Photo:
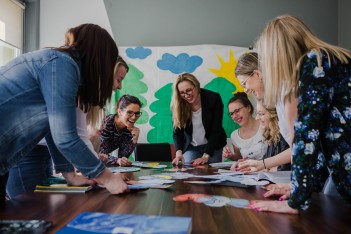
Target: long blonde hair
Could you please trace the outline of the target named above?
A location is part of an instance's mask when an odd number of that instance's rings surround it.
[[[271,107],[275,106],[277,102],[294,97],[298,97],[298,85],[300,69],[300,65],[303,58],[309,51],[314,50],[317,55],[318,66],[321,66],[321,58],[322,50],[326,52],[330,61],[330,54],[334,55],[343,63],[348,63],[347,58],[351,58],[351,52],[343,48],[329,44],[317,38],[303,22],[294,16],[286,15],[281,15],[269,22],[257,40],[256,45],[258,52],[260,69],[262,72],[265,91],[265,105]]]
[[[275,108],[268,108],[264,105],[262,101],[258,101],[257,104],[262,106],[265,112],[264,113],[268,120],[269,121],[268,126],[268,127],[264,129],[263,134],[263,138],[264,142],[267,142],[269,146],[270,145],[278,143],[280,139],[280,131],[278,121],[278,116]]]
[[[172,96],[171,105],[173,126],[175,128],[185,128],[187,124],[189,124],[191,120],[192,116],[191,107],[189,103],[181,97],[181,96],[178,89],[178,84],[182,82],[186,81],[190,82],[200,93],[200,84],[196,77],[193,75],[188,73],[184,73],[184,74],[179,75],[176,80],[172,87]]]

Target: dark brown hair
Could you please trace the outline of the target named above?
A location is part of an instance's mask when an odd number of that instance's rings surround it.
[[[250,106],[250,114],[252,115],[254,111],[254,108],[251,102],[248,98],[247,94],[244,92],[239,92],[235,93],[233,97],[229,100],[228,105],[234,102],[238,102],[242,103],[244,107]]]
[[[141,102],[137,97],[125,94],[126,95],[122,95],[117,102],[116,107],[116,111],[118,114],[118,109],[123,110],[124,110],[131,104],[135,104],[139,105],[140,109],[142,107],[142,103]]]
[[[69,29],[66,34],[66,46],[58,48],[56,50],[65,51],[71,54],[78,53],[80,68],[80,85],[77,97],[77,104],[79,108],[86,112],[93,106],[98,106],[102,109],[107,101],[111,99],[113,84],[114,68],[116,64],[118,55],[118,49],[116,43],[108,32],[99,26],[94,24],[82,24],[82,25]]]

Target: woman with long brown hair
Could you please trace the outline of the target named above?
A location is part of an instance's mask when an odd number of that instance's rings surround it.
[[[129,190],[121,175],[117,174],[112,174],[96,156],[93,150],[87,146],[77,133],[76,112],[77,107],[84,112],[88,112],[95,106],[102,108],[111,97],[112,91],[118,88],[114,79],[114,71],[118,55],[118,49],[113,39],[106,30],[97,25],[91,24],[83,24],[77,27],[69,29],[65,46],[58,48],[49,48],[25,54],[14,59],[0,69],[0,110],[7,115],[1,115],[0,128],[0,174],[5,175],[11,167],[17,163],[22,156],[28,154],[37,143],[45,136],[51,154],[55,165],[56,172],[61,172],[69,184],[75,185],[99,183],[104,184],[111,193],[118,194]],[[74,167],[78,169],[84,176],[75,173]]]

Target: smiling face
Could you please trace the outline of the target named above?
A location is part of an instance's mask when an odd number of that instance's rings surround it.
[[[114,91],[118,89],[121,89],[122,87],[122,82],[125,77],[127,73],[127,69],[122,65],[119,65],[113,79],[114,79],[113,82],[113,89]]]
[[[139,105],[137,104],[131,103],[133,104],[129,104],[124,110],[118,109],[118,118],[119,122],[129,129],[133,127],[134,127],[135,122],[137,121],[141,114],[140,109],[141,109]]]
[[[258,119],[260,121],[261,125],[264,129],[269,128],[269,122],[267,110],[264,107],[260,102],[257,102],[257,115],[256,119]]]
[[[179,83],[177,87],[181,97],[185,100],[190,104],[194,104],[197,99],[198,99],[199,95],[199,91],[191,82],[187,81],[183,81]]]
[[[228,107],[229,114],[231,115],[232,120],[241,126],[245,125],[249,120],[249,118],[252,118],[250,111],[250,106],[245,107],[240,101],[234,101],[229,104]]]
[[[257,97],[257,99],[262,99],[264,96],[264,88],[263,83],[261,79],[261,72],[257,70],[256,70],[250,75],[238,75],[237,77],[239,81],[243,87],[245,92],[247,93],[251,93]]]

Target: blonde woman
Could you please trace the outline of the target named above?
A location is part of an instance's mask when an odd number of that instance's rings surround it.
[[[347,202],[351,204],[351,110],[350,106],[351,94],[351,52],[347,50],[327,43],[316,37],[302,21],[295,17],[287,15],[282,15],[269,22],[257,41],[258,52],[260,56],[260,65],[264,81],[265,95],[264,99],[266,105],[273,106],[283,99],[285,108],[285,114],[293,134],[292,149],[292,176],[290,197],[288,201],[260,201],[250,206],[259,211],[269,211],[287,213],[296,213],[309,207],[312,194],[321,190],[328,175],[327,168],[332,171],[332,178],[336,185],[337,191],[344,197]]]
[[[223,112],[223,103],[219,94],[205,89],[200,88],[200,83],[193,74],[185,73],[178,76],[173,86],[173,91],[171,105],[173,125],[173,136],[176,156],[172,163],[177,164],[181,161],[183,165],[186,163],[192,163],[196,165],[222,161],[222,149],[226,144],[226,135],[222,126]]]
[[[255,52],[251,52],[243,54],[239,59],[238,63],[235,69],[236,76],[241,83],[244,88],[245,92],[253,94],[257,99],[262,101],[264,97],[264,88],[263,83],[262,74],[258,66],[258,54]],[[263,164],[263,160],[253,160],[255,159],[239,160],[241,161],[238,165],[234,164],[232,168],[234,170],[239,170],[248,173],[276,167],[281,165],[286,164],[291,162],[291,151],[288,149],[272,157],[267,158],[266,157]],[[289,127],[283,114],[284,110],[280,107],[277,107],[277,116],[280,132],[285,141],[289,143],[290,136]]]
[[[273,156],[277,155],[282,152],[288,149],[289,145],[281,135],[278,123],[278,118],[277,113],[275,108],[266,108],[262,102],[258,100],[257,105],[257,118],[260,122],[264,130],[263,133],[263,140],[268,143],[267,151],[263,159],[263,165],[266,166],[264,160]],[[277,168],[278,171],[291,171],[291,165],[289,162],[288,164],[280,165]]]
[[[89,138],[93,145],[96,152],[99,153],[100,149],[100,138],[101,132],[104,127],[103,121],[104,123],[105,119],[105,110],[98,107],[95,107],[90,110],[87,115],[88,133]],[[127,74],[129,70],[129,67],[125,61],[121,56],[118,56],[117,59],[116,65],[114,71],[114,85],[119,91],[122,87],[122,82]],[[103,160],[107,159],[103,156]]]

